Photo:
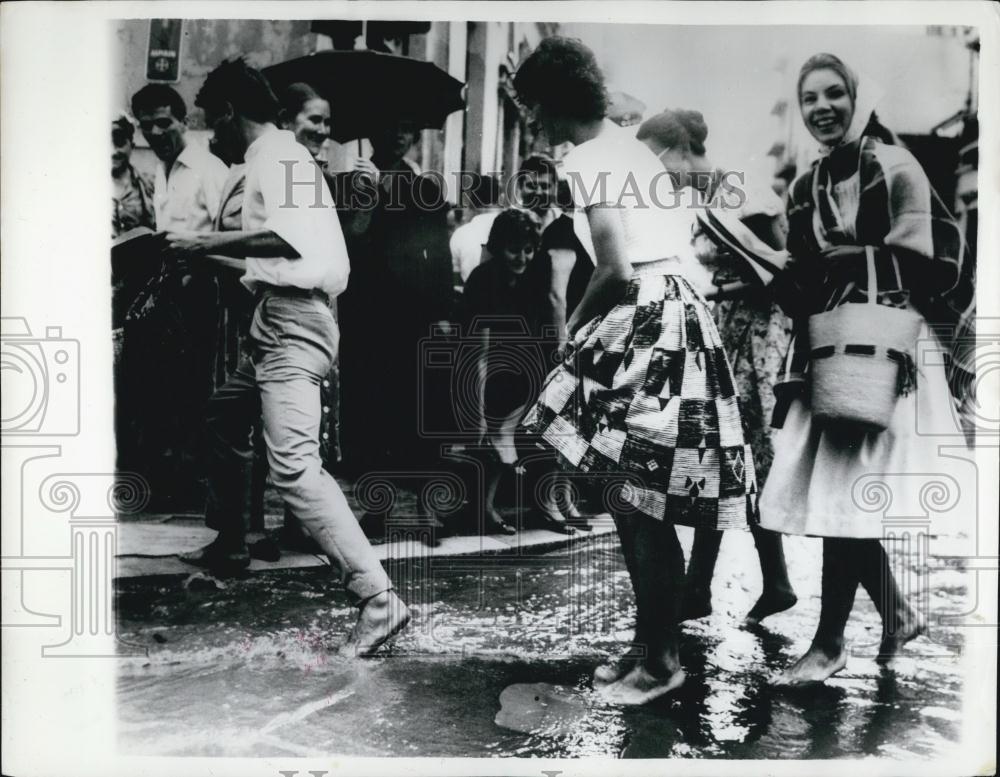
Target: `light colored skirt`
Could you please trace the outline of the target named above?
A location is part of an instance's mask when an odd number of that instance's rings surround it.
[[[783,425],[774,439],[775,457],[760,499],[761,526],[781,533],[827,537],[880,538],[909,521],[915,525],[927,521],[928,530],[940,534],[942,527],[938,521],[929,529],[932,519],[952,510],[945,508],[961,496],[963,480],[968,480],[968,466],[938,447],[954,443],[961,435],[941,358],[921,359],[919,350],[917,390],[899,399],[889,428],[881,433],[865,432],[847,425],[841,427],[813,422],[808,396],[794,399]],[[935,342],[925,322],[920,335],[921,343]]]

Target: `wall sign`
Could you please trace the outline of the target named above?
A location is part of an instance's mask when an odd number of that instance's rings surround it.
[[[147,81],[166,82],[178,82],[180,75],[180,59],[183,24],[181,19],[151,19],[150,23],[146,75]]]

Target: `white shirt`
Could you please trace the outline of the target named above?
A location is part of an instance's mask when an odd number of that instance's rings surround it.
[[[229,173],[227,165],[196,141],[188,141],[186,146],[172,164],[168,178],[165,163],[160,160],[156,166],[153,199],[157,228],[166,231],[212,231],[219,208],[222,190]]]
[[[460,274],[463,282],[467,280],[472,271],[481,263],[483,248],[488,239],[490,231],[499,211],[477,215],[468,222],[456,228],[449,242],[454,270]]]
[[[685,275],[695,261],[691,243],[691,235],[694,211],[681,207],[669,175],[656,155],[630,132],[607,121],[600,135],[573,148],[563,159],[563,166],[576,207],[574,214],[574,230],[593,261],[597,261],[586,209],[600,205],[612,207],[621,216],[627,260],[634,265],[665,259],[675,259],[686,269],[677,271]]]
[[[243,284],[253,291],[260,281],[272,285],[321,290],[334,298],[346,288],[350,268],[346,245],[332,197],[319,167],[305,147],[297,143],[292,132],[270,127],[251,144],[245,153],[246,179],[242,212],[242,226],[245,231],[270,230],[286,241],[300,256],[296,258],[247,256]]]

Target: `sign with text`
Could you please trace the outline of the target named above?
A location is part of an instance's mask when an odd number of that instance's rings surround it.
[[[182,19],[150,19],[150,25],[146,75],[147,81],[168,82],[178,82],[180,73],[180,60],[182,33]]]

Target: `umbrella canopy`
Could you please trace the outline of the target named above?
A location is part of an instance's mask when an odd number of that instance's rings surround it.
[[[306,82],[331,103],[331,137],[339,142],[368,137],[395,119],[405,118],[416,123],[419,128],[440,128],[448,114],[465,107],[462,91],[464,84],[430,62],[372,51],[322,51],[265,68],[263,72],[278,93],[292,83]]]

